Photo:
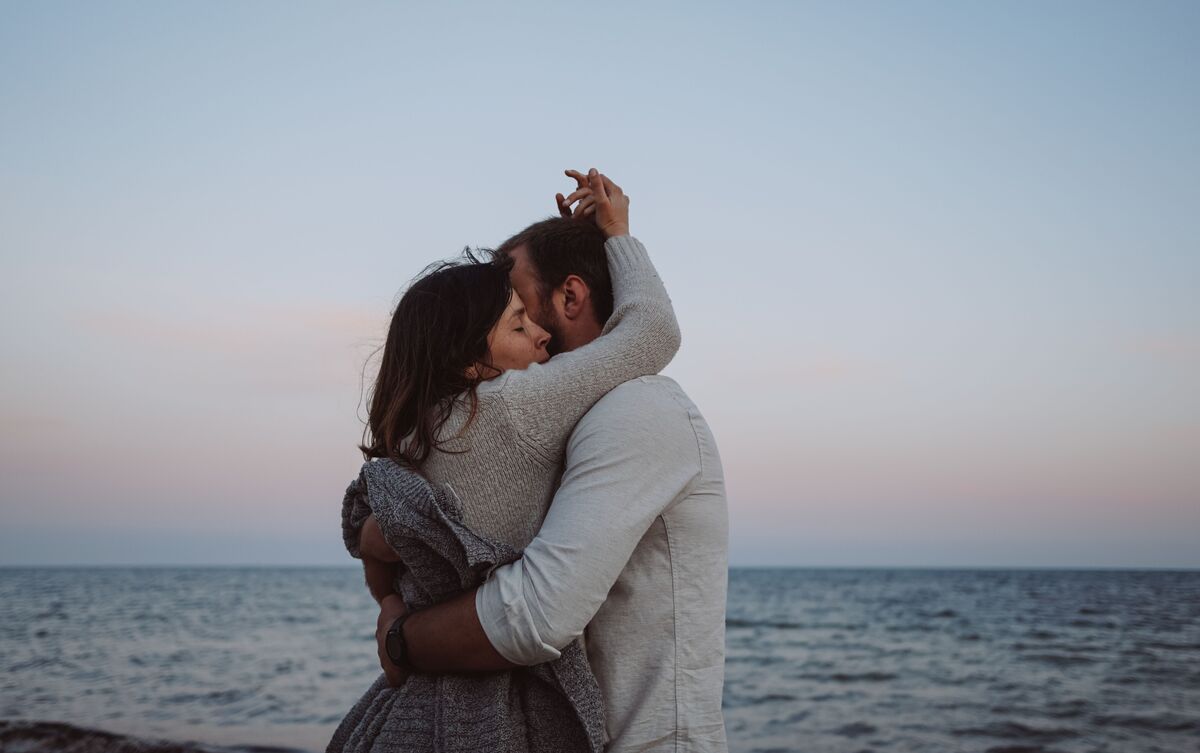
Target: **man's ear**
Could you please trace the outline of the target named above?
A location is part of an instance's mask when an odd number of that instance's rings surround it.
[[[563,307],[565,318],[572,320],[591,313],[590,288],[578,275],[569,275],[560,287],[563,295]]]

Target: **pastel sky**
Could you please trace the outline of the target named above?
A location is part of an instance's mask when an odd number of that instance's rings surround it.
[[[431,260],[492,244],[551,211],[563,168],[599,166],[630,192],[633,230],[651,250],[677,307],[685,345],[669,369],[709,418],[725,461],[734,565],[1200,567],[1200,5],[1193,2],[833,3],[61,3],[0,3],[0,564],[350,563],[339,542],[340,497],[360,464],[363,371],[402,287]]]

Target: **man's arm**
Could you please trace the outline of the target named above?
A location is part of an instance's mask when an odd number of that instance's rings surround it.
[[[417,615],[408,620],[404,630],[409,646],[410,660],[414,655],[413,646],[420,647],[420,652],[432,665],[418,664],[419,669],[438,672],[506,669],[515,666],[496,653],[483,632],[474,610],[475,590],[471,590],[430,609],[433,619],[417,619]],[[373,513],[364,520],[359,536],[359,548],[362,556],[368,589],[381,607],[376,629],[380,659],[384,670],[394,685],[403,681],[403,673],[388,660],[384,643],[387,631],[393,622],[406,611],[403,601],[394,593],[392,585],[400,558],[387,542]]]
[[[414,670],[426,672],[463,672],[503,670],[520,666],[509,661],[497,652],[489,640],[479,620],[475,605],[477,589],[472,589],[446,601],[413,614],[403,626],[409,664]],[[377,633],[381,665],[393,685],[400,685],[405,675],[387,657],[385,643],[387,630],[395,620],[407,611],[399,598],[387,598],[382,601]]]
[[[535,664],[559,657],[559,650],[579,636],[600,607],[638,543],[658,515],[683,494],[700,472],[698,443],[687,409],[667,394],[643,383],[618,387],[622,394],[609,397],[579,424],[568,446],[566,471],[541,530],[519,560],[497,569],[483,587],[412,615],[403,625],[410,663],[416,670],[431,672],[492,670]],[[379,624],[389,624],[404,611],[397,598],[386,603]]]

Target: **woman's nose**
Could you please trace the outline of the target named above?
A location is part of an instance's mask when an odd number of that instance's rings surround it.
[[[536,342],[538,349],[546,349],[551,338],[548,332],[539,328],[540,334]]]

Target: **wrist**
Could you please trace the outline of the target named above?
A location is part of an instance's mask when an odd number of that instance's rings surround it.
[[[387,656],[394,666],[406,674],[410,674],[413,670],[407,641],[404,630],[405,622],[415,613],[406,611],[398,616],[389,627],[385,641],[385,648]]]

